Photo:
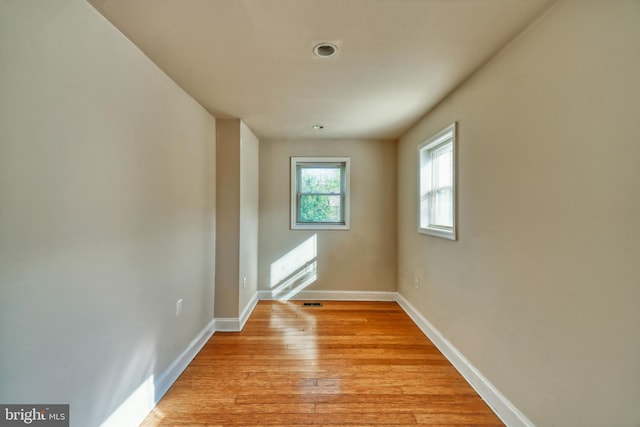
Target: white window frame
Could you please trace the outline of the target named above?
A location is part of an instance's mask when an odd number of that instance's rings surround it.
[[[457,205],[456,201],[457,197],[456,172],[457,157],[456,154],[457,145],[456,126],[458,123],[454,122],[427,140],[418,147],[418,232],[429,235],[443,238],[451,240],[457,240]],[[423,211],[430,208],[430,199],[425,196],[433,190],[428,187],[427,181],[422,174],[427,172],[423,169],[430,161],[431,154],[445,145],[452,144],[452,175],[451,179],[452,187],[452,227],[438,226],[429,223],[429,217],[423,216]]]
[[[290,214],[290,226],[292,230],[304,229],[305,230],[350,230],[350,157],[291,157],[291,176],[290,181],[291,185]],[[299,198],[297,178],[297,174],[298,166],[306,163],[312,165],[322,165],[324,162],[328,166],[332,166],[338,164],[344,164],[344,180],[342,183],[341,199],[342,205],[343,221],[338,223],[301,223],[297,221],[298,215],[298,204]]]

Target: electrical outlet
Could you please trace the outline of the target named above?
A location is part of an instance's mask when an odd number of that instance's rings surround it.
[[[178,317],[181,315],[182,311],[182,304],[183,300],[182,299],[178,299],[176,305],[176,317]]]
[[[420,279],[419,277],[415,277],[414,280],[414,287],[416,290],[420,290]]]
[[[246,288],[247,286],[247,278],[245,277],[243,277],[243,288]]]

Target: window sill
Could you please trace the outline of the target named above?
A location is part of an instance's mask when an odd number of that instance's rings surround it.
[[[456,233],[455,229],[451,230],[446,230],[434,228],[426,228],[420,227],[418,230],[419,233],[433,236],[455,241],[457,240]]]
[[[349,230],[350,226],[347,224],[292,224],[291,227],[292,230]]]

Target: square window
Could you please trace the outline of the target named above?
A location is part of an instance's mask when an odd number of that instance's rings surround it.
[[[342,157],[291,157],[291,229],[349,229],[349,184],[350,158]]]
[[[418,232],[452,240],[457,240],[456,229],[456,138],[456,124],[455,122],[418,146],[419,168],[419,211],[418,215],[419,221]]]

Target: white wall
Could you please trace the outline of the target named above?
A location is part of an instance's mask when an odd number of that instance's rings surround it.
[[[239,238],[240,228],[240,120],[236,119],[217,120],[217,153],[216,158],[217,166],[216,170],[217,176],[216,187],[217,205],[216,260],[216,279],[215,314],[216,318],[237,318],[239,301],[239,261],[240,242]]]
[[[217,137],[218,208],[217,257],[216,300],[216,318],[237,319],[255,296],[257,291],[258,239],[258,181],[259,141],[250,129],[239,119],[218,120]],[[244,287],[244,278],[246,278],[246,287]]]
[[[260,210],[258,287],[262,291],[272,290],[271,275],[273,265],[286,258],[287,254],[296,253],[296,248],[315,235],[317,256],[317,279],[305,290],[396,291],[396,145],[395,141],[346,140],[271,140],[261,141],[260,154]],[[291,156],[351,156],[351,230],[290,230],[290,160]]]
[[[238,309],[240,315],[257,294],[259,213],[259,141],[250,128],[246,126],[244,122],[240,122],[240,228],[239,269],[239,302]],[[246,285],[242,280],[246,278]]]
[[[6,403],[71,403],[71,426],[99,426],[146,378],[159,376],[213,317],[215,190],[215,120],[83,0],[3,0],[0,4],[0,248],[0,401]],[[183,316],[176,318],[176,299],[183,298]]]
[[[640,3],[636,1],[591,1],[564,1],[499,56],[459,88],[401,139],[399,151],[399,291],[428,319],[520,410],[538,426],[640,426],[640,333],[640,262],[640,144],[640,83]],[[455,242],[416,233],[416,146],[456,119],[459,124],[459,241]],[[422,278],[422,289],[416,291],[412,285],[414,273]]]

